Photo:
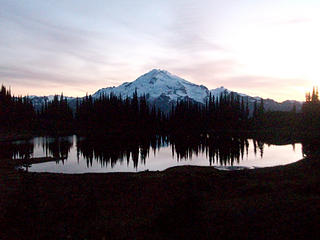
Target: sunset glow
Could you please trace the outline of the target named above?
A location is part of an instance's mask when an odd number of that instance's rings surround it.
[[[246,0],[242,1],[176,0],[149,1],[143,0],[131,1],[127,0],[107,1],[46,1],[34,0],[30,1],[0,0],[0,83],[11,87],[15,95],[47,95],[64,92],[67,96],[83,96],[87,93],[91,94],[103,87],[116,86],[133,80],[154,68],[165,69],[189,81],[206,86],[211,89],[223,86],[231,90],[251,95],[283,101],[287,99],[304,100],[305,92],[310,90],[315,85],[320,85],[320,74],[318,65],[320,53],[320,32],[319,1],[254,1]]]

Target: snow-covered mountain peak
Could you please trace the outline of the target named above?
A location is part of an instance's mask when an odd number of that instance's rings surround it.
[[[129,83],[124,83],[118,87],[112,88],[107,88],[101,89],[92,96],[97,98],[103,95],[108,95],[112,93],[119,96],[120,95],[125,98],[126,96],[131,97],[136,90],[138,95],[138,96],[145,95],[147,96],[148,100],[155,100],[161,96],[167,98],[171,101],[175,101],[180,100],[186,98],[190,98],[198,102],[204,103],[208,95],[208,90],[206,87],[197,85],[187,81],[179,77],[172,74],[165,70],[154,69],[149,72],[141,76],[134,81]]]
[[[165,70],[158,69],[154,69],[149,72],[139,77],[135,82],[140,83],[147,83],[154,84],[157,82],[162,82],[163,84],[172,85],[176,85],[180,83],[182,83],[192,85],[196,85],[183,79],[177,76],[172,74],[169,72]]]

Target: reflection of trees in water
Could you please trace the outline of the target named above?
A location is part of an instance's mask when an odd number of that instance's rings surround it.
[[[264,142],[260,140],[257,140],[253,139],[254,153],[256,156],[257,154],[257,150],[259,150],[260,154],[261,159],[263,157],[264,147]]]
[[[207,135],[203,136],[181,136],[145,136],[111,137],[100,139],[93,138],[89,139],[82,139],[78,138],[77,145],[78,161],[81,155],[86,159],[88,167],[92,166],[94,161],[98,161],[103,166],[109,166],[113,167],[118,163],[122,164],[124,161],[128,166],[131,160],[135,169],[140,164],[145,165],[151,150],[155,154],[163,146],[170,144],[172,151],[172,155],[177,157],[178,161],[192,159],[193,156],[197,156],[204,153],[209,160],[210,165],[216,164],[219,165],[232,165],[241,161],[244,157],[248,155],[249,147],[249,142],[247,138],[238,136],[230,136],[226,135],[212,136]],[[262,158],[263,150],[264,142],[253,140],[255,154],[259,153]]]
[[[46,154],[46,156],[51,156],[59,160],[67,160],[71,148],[73,144],[73,138],[71,137],[46,137],[41,139],[41,144],[43,149]]]
[[[33,142],[29,141],[18,141],[14,142],[0,142],[0,159],[30,159],[33,154],[34,146]]]
[[[81,154],[86,159],[88,167],[92,166],[94,160],[99,162],[102,166],[106,166],[110,165],[112,168],[117,163],[121,163],[126,162],[128,166],[131,158],[134,168],[137,168],[139,163],[145,165],[150,152],[150,147],[153,151],[155,155],[157,150],[163,145],[166,140],[160,136],[149,136],[135,135],[137,136],[117,137],[112,137],[83,139],[79,138],[77,140],[77,149],[78,161]]]
[[[192,136],[184,137],[174,137],[170,139],[172,147],[172,154],[176,154],[178,161],[185,159],[191,159],[193,155],[197,156],[204,153],[209,160],[210,165],[216,164],[221,165],[232,165],[236,162],[238,163],[244,158],[244,154],[248,155],[249,143],[247,138],[241,137],[237,137],[225,135],[213,136],[206,135],[201,137],[190,137]],[[260,154],[263,154],[262,150]]]
[[[72,137],[54,137],[56,138],[48,137],[42,137],[40,138],[36,138],[32,140],[26,141],[4,142],[0,142],[0,160],[5,158],[10,159],[28,159],[32,157],[34,153],[34,148],[35,144],[42,146],[43,151],[46,156],[51,156],[58,159],[63,160],[67,159],[71,148],[73,144],[73,140]]]
[[[123,137],[115,136],[111,136],[100,138],[91,137],[87,138],[76,137],[76,141],[78,161],[82,155],[87,163],[88,167],[92,166],[95,161],[99,162],[101,166],[109,166],[114,167],[117,163],[130,165],[131,161],[135,169],[139,164],[146,165],[146,160],[150,154],[156,155],[160,148],[166,146],[170,145],[172,150],[172,155],[176,157],[178,161],[191,159],[195,156],[205,155],[211,165],[233,165],[240,162],[246,156],[248,156],[249,148],[249,140],[244,136],[218,135],[184,136],[183,135],[175,136],[141,135],[132,135]],[[27,159],[32,156],[34,147],[34,142],[42,146],[43,150],[47,156],[52,156],[60,160],[64,160],[68,159],[70,150],[73,145],[73,137],[47,137],[43,138],[38,138],[38,141],[24,141],[16,143],[0,143],[0,158],[22,158]],[[254,153],[263,157],[264,142],[260,140],[252,140]],[[304,145],[304,152],[308,151]]]

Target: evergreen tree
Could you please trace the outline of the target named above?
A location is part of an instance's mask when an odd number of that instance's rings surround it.
[[[31,102],[27,97],[16,97],[11,95],[11,89],[7,90],[5,86],[2,85],[0,92],[0,121],[1,123],[0,128],[5,129],[21,129],[25,130],[32,129],[35,116],[35,111]]]
[[[313,134],[318,133],[319,135],[320,125],[320,104],[319,97],[318,88],[314,87],[313,88],[312,94],[308,93],[306,95],[306,101],[302,106],[303,121],[303,125],[302,127],[304,131],[309,132],[309,134]]]

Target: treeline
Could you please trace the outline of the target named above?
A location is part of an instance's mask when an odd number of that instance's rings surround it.
[[[304,133],[304,138],[302,139],[303,145],[304,154],[311,157],[315,155],[318,156],[320,155],[320,147],[319,149],[320,143],[320,104],[318,88],[314,87],[312,93],[306,93],[306,101],[302,107],[302,119],[304,124],[302,125]]]
[[[304,130],[310,132],[316,132],[320,135],[319,129],[320,131],[320,104],[318,88],[314,87],[312,93],[307,93],[306,96],[306,100],[303,105],[302,107],[302,111],[303,115],[302,116],[304,124],[303,125]]]
[[[257,126],[256,125],[256,129],[262,128],[270,131],[271,135],[279,135],[279,137],[284,136],[285,133],[287,137],[292,137],[301,140],[312,139],[312,141],[319,139],[320,133],[320,103],[318,89],[314,86],[312,93],[306,93],[306,100],[302,106],[301,112],[297,112],[295,105],[292,110],[288,112],[265,112],[263,115],[262,123]],[[320,145],[320,142],[316,145]]]
[[[144,132],[155,133],[161,129],[166,118],[165,114],[158,109],[149,106],[145,96],[139,97],[136,91],[131,99],[128,97],[124,99],[111,94],[107,96],[102,95],[99,99],[93,99],[92,96],[87,96],[82,100],[77,100],[75,115],[75,120],[77,128],[88,133],[121,133]]]
[[[58,133],[79,131],[88,134],[135,134],[139,132],[144,134],[197,133],[203,133],[213,131],[238,131],[274,129],[287,129],[287,131],[315,132],[320,129],[320,104],[318,91],[315,87],[313,92],[306,95],[306,101],[303,105],[301,113],[296,113],[295,108],[290,112],[264,112],[264,101],[255,101],[253,110],[249,111],[249,100],[233,93],[222,93],[218,98],[210,95],[205,104],[200,104],[190,99],[176,102],[168,113],[164,113],[154,106],[147,103],[146,96],[138,96],[136,91],[132,97],[123,98],[115,95],[102,96],[97,99],[87,96],[77,100],[75,109],[71,109],[64,95],[55,96],[53,100],[45,103],[40,110],[35,111],[28,97],[14,97],[3,85],[0,94],[0,129],[32,129],[38,132],[42,131]]]
[[[11,95],[11,91],[2,86],[0,93],[0,129],[19,129],[23,128],[26,129],[30,129],[34,127],[34,122],[36,117],[34,109],[32,104],[30,100],[26,97],[15,97]]]
[[[54,96],[53,100],[45,103],[40,110],[36,112],[36,117],[37,115],[35,126],[36,124],[36,128],[51,131],[49,132],[69,131],[73,130],[74,126],[74,119],[73,112],[68,103],[66,97],[65,99],[62,93],[60,96],[56,95]]]
[[[177,102],[175,106],[173,106],[168,118],[168,128],[172,132],[182,133],[188,131],[206,132],[212,130],[237,130],[241,129],[243,130],[248,129],[250,116],[248,102],[248,98],[245,99],[233,93],[228,94],[226,93],[221,93],[219,97],[210,96],[205,105],[189,100]],[[251,118],[257,119],[260,115],[256,108],[256,114]]]
[[[54,96],[53,100],[45,103],[40,110],[35,110],[28,98],[14,97],[10,95],[12,94],[3,86],[0,97],[1,128],[32,128],[36,130],[45,131],[56,133],[76,130],[94,134],[143,132],[146,133],[156,133],[203,132],[212,129],[246,129],[249,125],[249,114],[248,101],[234,94],[222,94],[217,98],[211,95],[205,105],[197,103],[191,100],[179,101],[173,105],[170,113],[164,113],[154,106],[151,106],[147,103],[146,96],[138,96],[136,91],[131,98],[128,97],[124,98],[114,95],[102,96],[97,99],[93,99],[91,95],[77,101],[76,108],[73,112],[63,94]],[[254,110],[253,120],[259,118],[258,110]]]
[[[136,91],[131,98],[128,97],[124,99],[115,95],[101,96],[97,99],[93,99],[91,96],[87,96],[83,99],[77,101],[75,115],[75,121],[77,128],[88,133],[100,134],[111,133],[124,133],[128,134],[137,132],[142,133],[170,134],[201,133],[213,130],[247,130],[253,123],[257,123],[261,120],[264,113],[263,106],[263,102],[255,104],[255,108],[250,116],[248,99],[241,98],[240,95],[223,93],[218,97],[210,96],[205,105],[201,104],[189,99],[176,102],[169,113],[164,113],[154,106],[151,106],[147,103],[146,96],[138,96]]]
[[[71,109],[63,95],[60,96],[56,95],[53,100],[45,103],[40,110],[36,111],[29,97],[13,96],[10,90],[3,86],[2,85],[0,93],[0,131],[36,131],[56,133],[62,132],[68,130],[74,130],[74,120],[73,113]]]

